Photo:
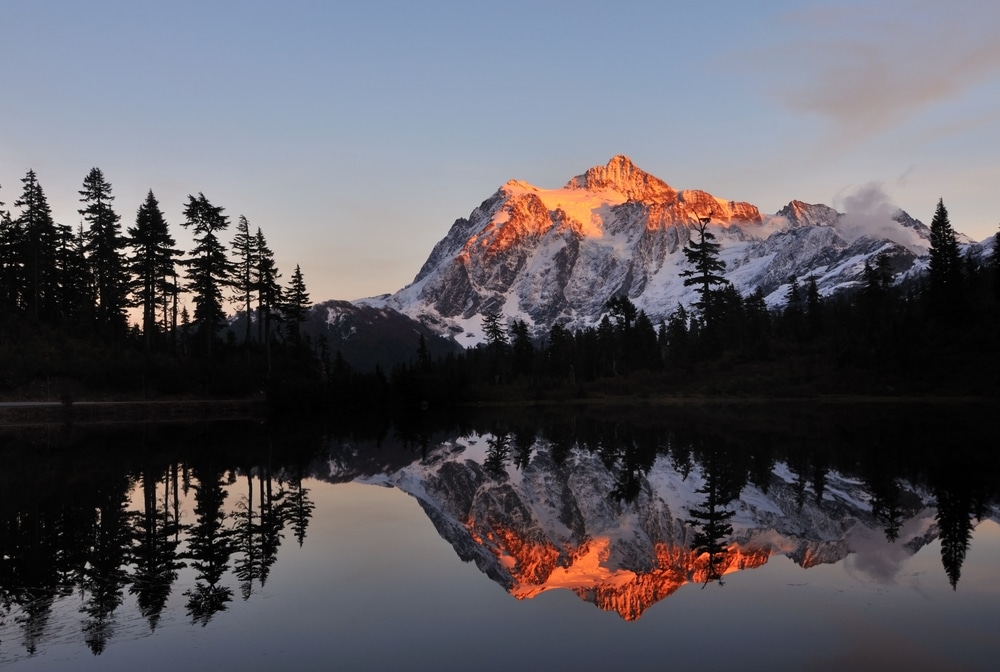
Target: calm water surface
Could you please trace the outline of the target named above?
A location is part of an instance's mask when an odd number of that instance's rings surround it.
[[[1000,534],[994,458],[966,448],[980,436],[972,422],[938,431],[920,420],[873,431],[867,415],[854,427],[840,416],[821,422],[805,413],[778,432],[770,418],[723,427],[710,413],[664,417],[658,412],[611,417],[587,411],[564,416],[476,419],[457,427],[388,425],[368,432],[290,430],[260,425],[11,431],[3,433],[0,558],[0,667],[13,670],[162,669],[487,669],[621,666],[690,669],[994,669],[1000,646]]]

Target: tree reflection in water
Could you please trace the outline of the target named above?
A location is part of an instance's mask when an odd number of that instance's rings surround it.
[[[475,559],[491,577],[509,587],[505,566],[475,539],[504,539],[528,562],[533,543],[545,557],[523,574],[541,582],[551,576],[605,606],[637,618],[648,604],[626,603],[625,588],[650,600],[661,599],[688,581],[717,581],[734,568],[762,564],[773,550],[743,548],[733,529],[743,492],[776,497],[787,491],[791,510],[838,517],[844,505],[836,489],[855,482],[869,510],[857,509],[888,541],[900,543],[907,521],[936,501],[935,527],[926,534],[940,538],[941,561],[950,586],[957,589],[976,519],[995,514],[1000,484],[997,454],[976,448],[977,426],[967,422],[934,423],[923,409],[906,409],[896,419],[885,407],[866,411],[782,413],[779,421],[757,407],[746,411],[710,406],[678,411],[542,410],[528,414],[445,418],[438,424],[431,416],[320,429],[235,424],[101,429],[59,433],[0,433],[0,455],[6,467],[0,475],[0,628],[15,627],[24,651],[34,654],[47,642],[54,605],[71,594],[81,595],[77,608],[83,643],[98,655],[113,641],[127,592],[150,631],[156,631],[173,593],[182,594],[188,620],[204,627],[227,608],[236,589],[246,601],[265,585],[279,557],[286,528],[299,546],[304,545],[315,508],[308,479],[389,479],[408,470],[422,478],[437,478],[434,491],[444,496],[451,477],[468,507],[501,502],[509,511],[479,512],[477,524],[497,524],[497,529],[474,528],[469,516],[439,528],[467,538],[449,538],[462,558]],[[517,500],[519,482],[542,484],[563,479],[556,492],[577,497],[586,486],[604,494],[606,506],[549,501],[571,542],[565,550],[546,538],[530,499]],[[589,533],[585,515],[596,513],[608,520],[640,511],[640,533],[621,550]],[[651,481],[665,470],[694,496],[671,514]],[[617,572],[615,585],[586,587],[572,553],[607,564],[588,569],[595,577]],[[786,552],[802,566],[826,561],[804,546]],[[589,464],[591,483],[575,482],[572,469]],[[466,444],[473,435],[481,439],[479,465]],[[522,540],[510,520],[534,526]],[[185,567],[194,577],[188,585],[176,585]],[[8,633],[0,647],[16,645]]]

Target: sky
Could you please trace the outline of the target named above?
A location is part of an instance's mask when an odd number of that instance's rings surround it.
[[[351,299],[393,292],[408,284],[456,218],[464,217],[511,178],[552,189],[620,153],[677,189],[699,189],[773,213],[793,199],[845,208],[866,194],[928,223],[941,197],[955,229],[979,240],[997,232],[1000,215],[1000,6],[995,0],[736,1],[672,2],[511,1],[505,2],[173,1],[169,3],[41,0],[4,0],[0,8],[0,199],[13,214],[25,172],[35,170],[58,223],[78,225],[79,191],[90,168],[99,167],[112,186],[124,227],[152,188],[181,247],[191,247],[181,214],[188,195],[202,193],[235,221],[242,214],[267,237],[285,282],[299,263],[312,300]]]

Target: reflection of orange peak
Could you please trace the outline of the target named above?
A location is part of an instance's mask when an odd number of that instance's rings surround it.
[[[615,611],[627,621],[636,620],[651,606],[688,583],[705,583],[711,579],[708,554],[697,554],[688,548],[660,543],[655,545],[655,561],[653,567],[643,571],[608,567],[607,563],[611,550],[611,539],[605,536],[589,538],[578,546],[561,551],[550,542],[525,540],[510,528],[494,528],[486,535],[477,534],[471,519],[466,526],[475,541],[490,550],[513,579],[509,592],[518,599],[529,599],[551,589],[570,589],[584,600],[592,602],[602,609]],[[753,569],[766,563],[773,552],[770,547],[745,549],[734,543],[716,558],[716,574],[723,575],[745,569]]]

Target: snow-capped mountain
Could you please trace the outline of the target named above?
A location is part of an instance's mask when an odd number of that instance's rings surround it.
[[[698,466],[682,475],[667,456],[659,456],[645,475],[638,475],[638,495],[631,503],[614,496],[621,476],[594,452],[574,449],[563,459],[556,459],[552,445],[537,440],[528,464],[490,469],[488,451],[496,436],[472,435],[443,442],[420,458],[359,473],[356,467],[332,461],[316,476],[333,481],[353,480],[398,488],[414,497],[442,536],[463,560],[474,562],[481,571],[518,599],[531,598],[550,589],[569,589],[587,601],[631,621],[640,617],[645,610],[687,584],[700,584],[731,573],[760,567],[776,556],[785,556],[804,568],[841,561],[849,555],[887,548],[882,528],[875,515],[864,483],[832,471],[827,476],[821,498],[797,488],[797,477],[785,463],[776,463],[766,489],[746,484],[738,499],[725,504],[733,532],[724,538],[714,571],[707,553],[694,548],[691,511],[705,505],[706,470]],[[900,497],[899,536],[892,555],[899,562],[939,536],[932,495],[908,489]]]
[[[390,296],[363,300],[357,303],[398,310],[467,346],[481,340],[482,315],[488,311],[501,312],[508,319],[523,319],[535,333],[543,333],[556,322],[572,328],[597,324],[603,316],[608,299],[624,293],[655,322],[696,299],[693,287],[684,287],[680,274],[686,267],[683,252],[699,219],[709,218],[709,230],[720,245],[726,276],[744,296],[761,287],[770,305],[782,304],[790,279],[814,277],[822,295],[857,285],[866,262],[884,252],[896,273],[902,274],[919,265],[929,247],[929,228],[901,210],[877,221],[844,215],[827,206],[793,201],[773,215],[763,215],[752,204],[725,200],[697,190],[679,191],[635,166],[626,156],[615,156],[606,165],[591,168],[559,189],[542,189],[520,181],[509,181],[465,218],[458,219],[433,250],[411,285]]]

